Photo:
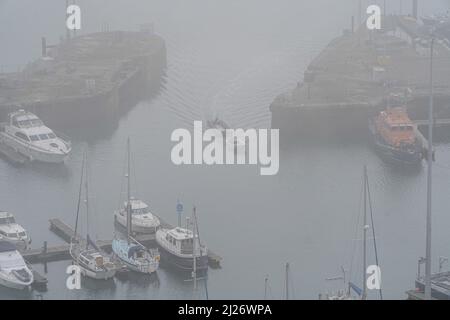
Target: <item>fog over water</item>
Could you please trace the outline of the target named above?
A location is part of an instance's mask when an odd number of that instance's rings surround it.
[[[426,170],[406,171],[396,169],[380,160],[363,138],[316,144],[298,137],[298,142],[281,148],[279,173],[274,176],[259,176],[259,167],[248,165],[222,166],[174,166],[170,159],[171,147],[170,134],[177,127],[191,128],[194,120],[203,120],[215,113],[235,127],[250,128],[270,128],[269,105],[277,95],[296,86],[309,62],[334,38],[350,25],[350,18],[357,12],[357,1],[239,0],[77,0],[82,10],[82,34],[99,31],[106,22],[112,30],[137,30],[139,24],[152,22],[156,31],[166,42],[168,63],[161,90],[156,97],[140,102],[125,115],[113,133],[89,139],[74,139],[72,155],[65,166],[53,167],[38,165],[15,167],[0,159],[0,209],[14,213],[18,221],[30,232],[34,247],[40,247],[45,240],[54,245],[63,242],[48,230],[50,217],[73,224],[75,217],[82,153],[86,145],[89,153],[90,202],[93,208],[91,228],[96,239],[107,239],[113,236],[113,212],[123,200],[126,139],[131,137],[133,154],[133,194],[145,200],[154,212],[173,224],[177,222],[176,203],[180,198],[189,214],[193,204],[197,206],[201,239],[223,258],[222,269],[209,270],[208,287],[210,299],[241,299],[264,298],[264,277],[269,276],[270,298],[283,298],[284,264],[290,261],[293,299],[315,299],[321,292],[340,287],[340,283],[329,283],[324,279],[339,275],[341,266],[349,270],[351,279],[360,284],[362,280],[360,257],[361,234],[356,233],[361,211],[362,166],[367,163],[372,195],[385,298],[403,299],[405,290],[413,289],[418,257],[425,255]],[[64,33],[65,0],[0,0],[0,65],[5,70],[16,70],[39,56],[42,35],[55,44]],[[155,277],[116,281],[114,287],[96,288],[88,282],[79,292],[65,289],[65,269],[70,261],[48,263],[49,291],[43,294],[44,299],[91,299],[96,298],[179,299],[192,297],[192,284],[171,272],[160,269]],[[433,262],[436,271],[438,256],[450,256],[449,211],[450,175],[450,145],[444,140],[436,147],[437,159],[434,173]],[[421,1],[421,14],[440,12],[449,8],[449,1]],[[388,12],[408,12],[411,1],[389,1]],[[1,290],[0,298],[16,298],[16,294]],[[376,293],[370,293],[369,298],[377,298]],[[34,294],[19,297],[34,298]],[[374,262],[370,251],[370,264]],[[200,296],[204,295],[201,283]]]

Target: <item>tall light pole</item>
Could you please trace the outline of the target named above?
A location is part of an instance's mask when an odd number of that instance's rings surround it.
[[[434,92],[433,89],[433,66],[434,40],[434,33],[432,33],[430,47],[430,88],[429,107],[428,130],[428,145],[427,156],[428,165],[427,188],[427,206],[426,229],[426,250],[425,273],[425,298],[430,301],[431,298],[431,249],[432,217],[432,173],[433,151],[433,106],[434,102],[433,97]]]

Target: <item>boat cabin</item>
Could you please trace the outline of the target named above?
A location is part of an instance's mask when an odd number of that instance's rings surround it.
[[[194,243],[194,239],[192,231],[178,227],[167,231],[165,239],[169,245],[171,245],[173,250],[182,254],[193,254]],[[197,248],[199,248],[198,237],[197,235]]]
[[[99,268],[103,267],[104,263],[104,259],[102,255],[98,252],[95,250],[91,250],[83,252],[79,255],[79,258],[80,262],[88,266],[96,267]]]
[[[9,115],[10,119],[9,128],[8,132],[21,140],[32,143],[40,141],[52,140],[57,138],[56,134],[52,130],[45,126],[43,122],[35,115],[29,112],[22,110],[20,110]]]
[[[15,219],[13,215],[7,212],[0,212],[0,225],[10,224],[14,224],[16,223]]]
[[[23,227],[16,223],[14,216],[10,213],[6,212],[0,212],[0,238],[5,238],[11,240],[20,240],[27,239],[27,234],[25,230]]]
[[[150,209],[146,203],[140,200],[136,199],[132,199],[130,200],[132,213],[134,215],[141,215],[151,213],[150,210]],[[126,211],[128,205],[128,201],[125,201],[124,204],[124,211]]]
[[[398,108],[393,108],[380,112],[380,113],[376,121],[376,128],[378,133],[390,144],[394,146],[398,147],[402,145],[409,145],[414,144],[416,140],[415,125],[411,120],[408,115],[406,111],[402,108],[396,107]]]
[[[31,113],[24,110],[20,110],[18,111],[10,114],[10,125],[14,126],[18,128],[26,128],[39,127],[44,125],[42,121],[35,115]]]

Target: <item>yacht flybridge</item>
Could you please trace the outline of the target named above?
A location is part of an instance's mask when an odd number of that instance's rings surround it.
[[[132,225],[132,231],[139,233],[155,233],[160,225],[160,220],[156,216],[152,214],[148,205],[144,202],[138,199],[131,198],[130,201],[131,205]],[[123,208],[115,212],[115,221],[122,226],[126,228],[127,220],[127,215],[128,201],[125,201]]]
[[[37,116],[30,112],[23,110],[19,110],[8,114],[8,122],[0,124],[0,142],[12,148],[17,152],[23,155],[32,161],[35,160],[50,163],[60,163],[65,161],[71,151],[71,145],[70,141],[59,134],[58,136],[40,120]]]
[[[30,243],[31,245],[31,240],[26,230],[20,225],[16,222],[14,217],[11,213],[7,212],[0,212],[0,239],[12,243],[19,250],[23,250],[27,248]]]
[[[33,274],[26,264],[21,254],[17,250],[14,245],[9,242],[0,239],[0,285],[10,288],[15,289],[21,290],[30,287],[34,279]]]

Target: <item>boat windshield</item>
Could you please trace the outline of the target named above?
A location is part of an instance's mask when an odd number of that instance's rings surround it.
[[[0,218],[0,224],[10,224],[15,223],[15,221],[14,217],[2,217],[4,218]]]
[[[37,141],[43,141],[51,139],[55,139],[56,137],[57,136],[53,133],[49,133],[47,134],[31,135],[30,138],[30,140],[34,142]]]
[[[413,127],[409,125],[403,125],[399,126],[394,126],[393,125],[392,130],[397,131],[413,131]]]
[[[143,208],[133,209],[133,214],[145,214],[150,213],[150,211],[149,207],[145,207]]]
[[[192,254],[193,252],[193,239],[191,238],[189,239],[185,239],[181,241],[181,252],[185,254]]]
[[[39,119],[33,119],[29,120],[22,120],[16,121],[18,120],[13,120],[13,124],[18,127],[23,128],[38,127],[43,125],[43,122]]]

